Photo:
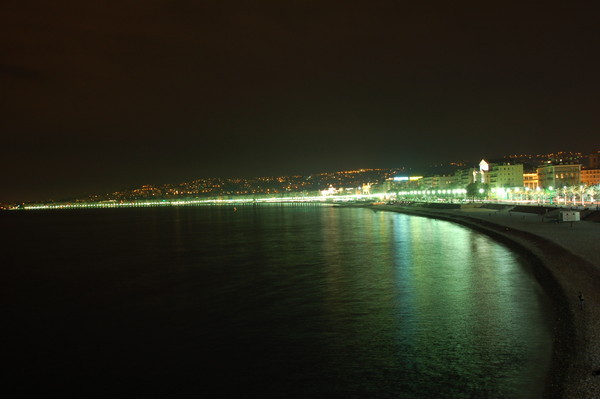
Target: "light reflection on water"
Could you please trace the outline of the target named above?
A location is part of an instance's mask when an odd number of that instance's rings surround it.
[[[332,272],[328,301],[338,306],[331,309],[333,319],[342,318],[356,302],[366,311],[362,328],[369,329],[378,325],[378,334],[385,334],[395,359],[389,359],[390,364],[396,363],[400,377],[396,382],[405,395],[422,396],[424,386],[438,397],[538,397],[549,362],[551,338],[547,314],[549,305],[540,288],[527,271],[527,266],[511,251],[487,237],[460,226],[443,221],[389,213],[344,209],[336,211],[346,215],[324,213],[324,252],[328,267]]]
[[[28,348],[29,361],[19,352],[12,360],[32,379],[51,370],[54,379],[67,377],[108,386],[116,380],[156,392],[206,392],[214,388],[222,393],[273,397],[538,398],[550,357],[551,343],[548,302],[522,260],[507,248],[476,232],[444,221],[354,208],[251,206],[237,208],[194,208],[111,210],[16,215],[7,220],[12,236],[3,238],[21,258],[19,265],[3,262],[19,272],[5,274],[16,295],[8,296],[7,326],[23,325],[22,314],[27,314],[31,332],[19,330],[17,342]],[[26,239],[29,247],[25,259],[19,246]]]

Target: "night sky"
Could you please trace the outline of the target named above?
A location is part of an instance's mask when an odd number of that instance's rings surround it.
[[[0,168],[0,202],[35,200],[112,191],[142,184],[175,183],[202,177],[300,174],[360,168],[397,167],[520,153],[541,153],[562,150],[588,151],[598,150],[600,74],[600,21],[593,2],[531,2],[307,1],[207,1],[165,0],[47,1],[4,0],[0,9]]]

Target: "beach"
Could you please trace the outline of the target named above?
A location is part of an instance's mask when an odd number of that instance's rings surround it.
[[[398,212],[442,219],[464,225],[491,236],[509,246],[527,258],[533,266],[535,275],[554,302],[556,323],[553,356],[544,398],[597,398],[600,392],[600,280],[600,223],[584,221],[559,223],[543,214],[513,211],[509,208],[496,209],[479,206],[466,206],[459,209],[438,209],[426,207],[399,205],[374,205],[372,209]],[[583,310],[578,296],[581,291],[584,298]]]

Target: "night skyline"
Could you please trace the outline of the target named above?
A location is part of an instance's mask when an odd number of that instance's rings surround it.
[[[389,168],[509,154],[597,150],[600,57],[595,49],[600,39],[600,31],[590,3],[557,7],[519,3],[514,6],[467,3],[448,5],[404,5],[393,2],[260,2],[248,5],[241,2],[127,1],[79,4],[63,2],[10,2],[0,12],[4,33],[1,37],[0,78],[2,89],[1,201],[17,201],[105,192],[142,184],[185,181],[203,177],[242,177],[299,174],[362,168]]]

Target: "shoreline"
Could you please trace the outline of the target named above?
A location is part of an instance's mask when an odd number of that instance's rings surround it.
[[[600,387],[600,375],[594,374],[600,371],[600,308],[592,306],[600,301],[600,256],[586,250],[600,243],[600,224],[591,222],[577,222],[574,228],[565,223],[558,224],[545,221],[541,216],[498,210],[470,208],[448,210],[396,205],[374,205],[367,207],[374,210],[389,211],[439,219],[460,224],[487,235],[511,248],[526,258],[531,265],[535,276],[553,303],[554,313],[554,341],[549,372],[546,380],[543,398],[567,398],[590,399],[597,398]],[[580,311],[577,294],[583,291],[586,307]]]

